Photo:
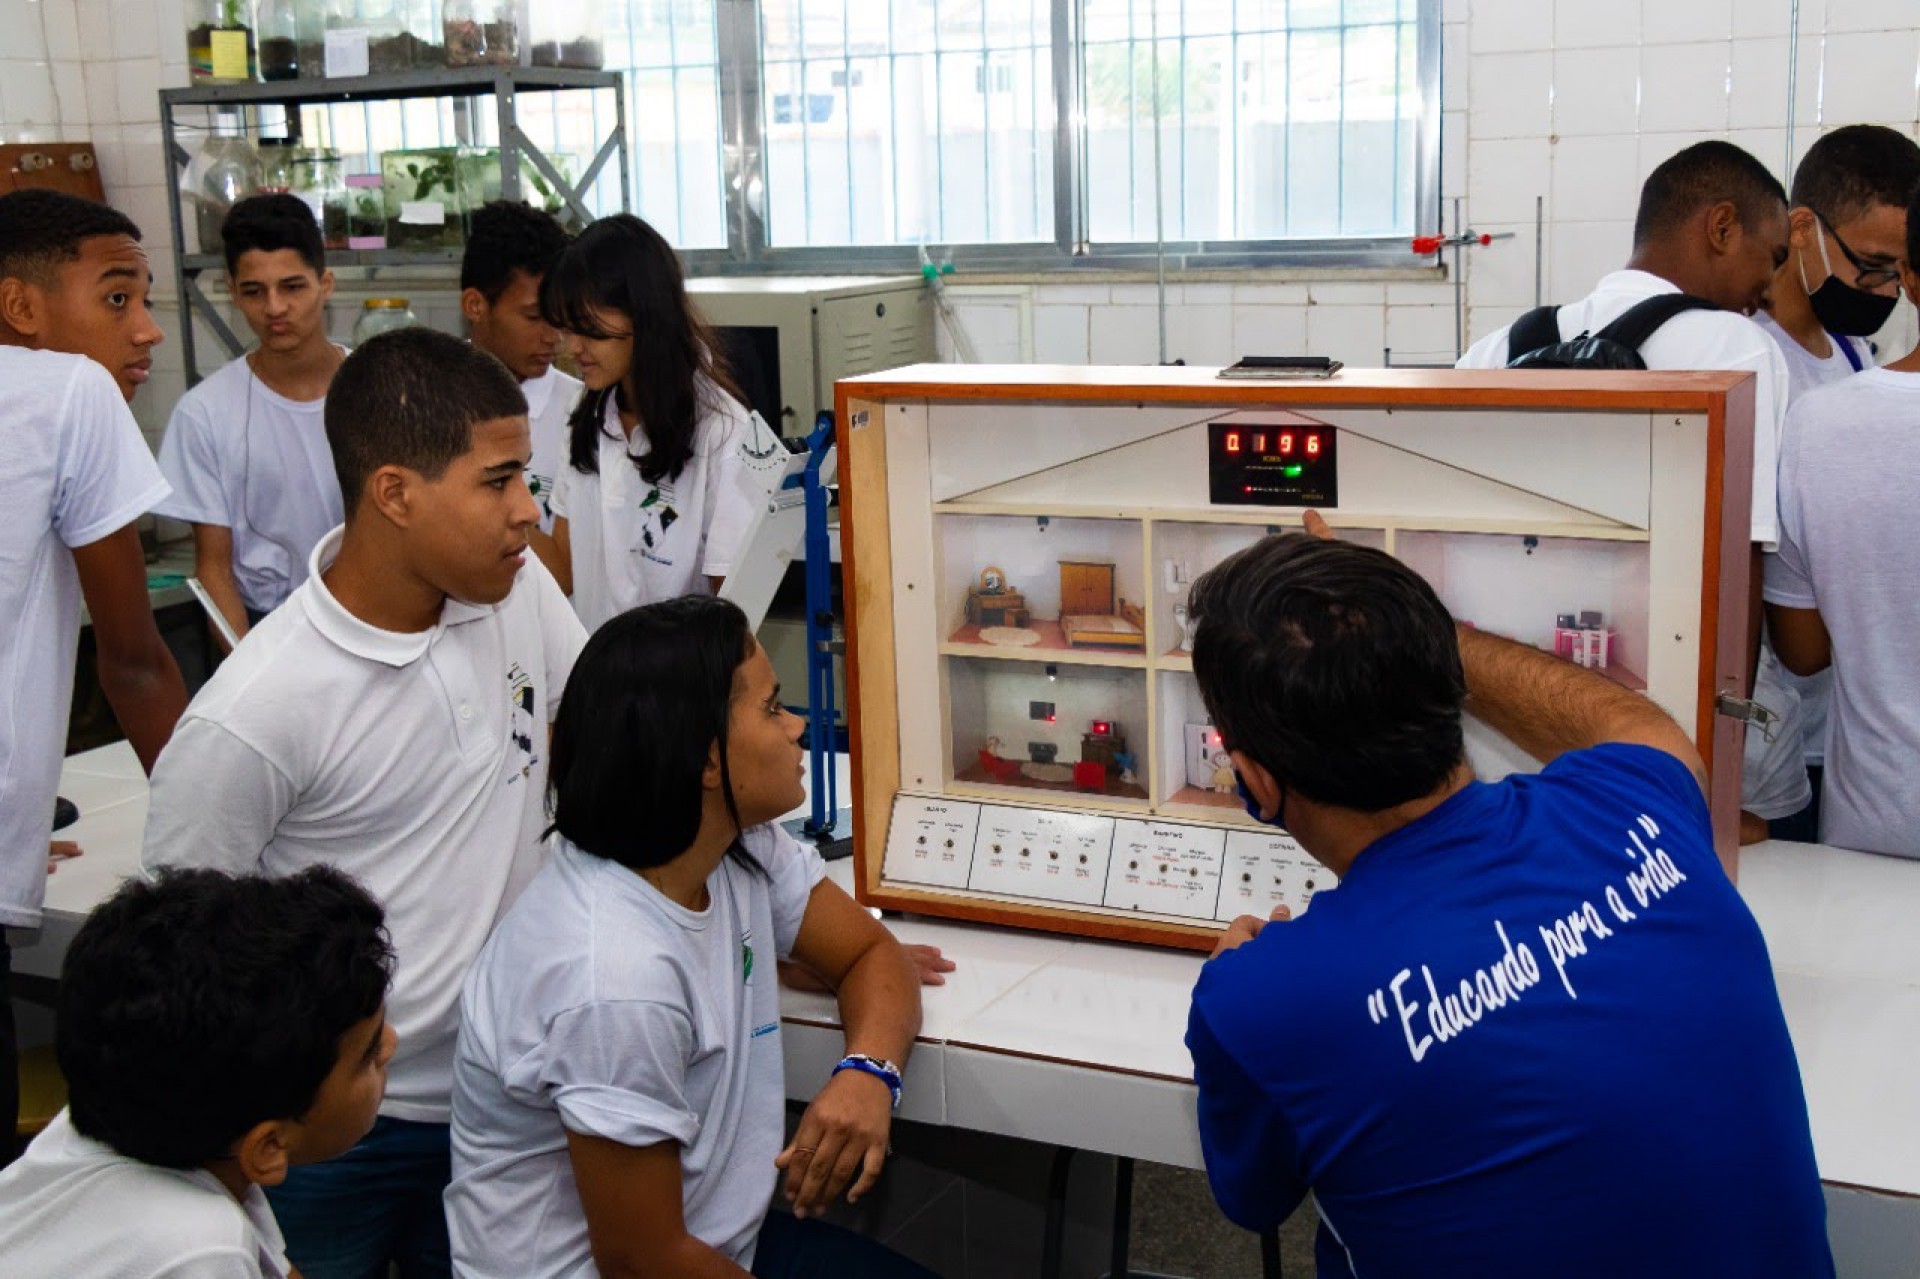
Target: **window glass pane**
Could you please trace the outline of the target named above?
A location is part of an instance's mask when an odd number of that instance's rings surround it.
[[[1051,239],[1053,232],[1053,93],[1049,0],[891,0],[885,4],[846,3],[842,0],[769,0],[761,6],[763,101],[769,242],[776,247],[887,244],[1007,243]]]
[[[725,248],[727,239],[723,197],[716,14],[714,0],[606,0],[604,23],[608,46],[608,69],[629,69],[627,131],[633,157],[635,211],[654,225],[668,241],[680,249]],[[612,202],[601,207],[617,207],[617,184]]]
[[[1161,139],[1158,173],[1165,237],[1173,242],[1396,235],[1411,232],[1413,220],[1414,22],[1400,20],[1400,0],[1171,0],[1099,0],[1088,0],[1084,45],[1088,201],[1092,237],[1097,243],[1154,239],[1155,121]]]

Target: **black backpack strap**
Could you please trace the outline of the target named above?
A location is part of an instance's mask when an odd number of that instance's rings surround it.
[[[1509,329],[1507,359],[1509,363],[1561,341],[1557,320],[1558,306],[1547,305],[1530,310],[1515,321]]]
[[[1636,352],[1659,328],[1676,315],[1691,310],[1721,310],[1716,304],[1698,297],[1681,293],[1655,295],[1635,304],[1594,336],[1599,339],[1611,341]]]

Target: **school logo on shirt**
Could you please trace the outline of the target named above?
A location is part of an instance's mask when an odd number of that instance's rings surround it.
[[[520,751],[518,775],[509,778],[509,783],[529,777],[534,767],[540,762],[536,752],[535,690],[531,678],[518,663],[513,663],[507,674],[510,707],[509,720],[509,737],[511,745]]]
[[[529,468],[524,470],[524,477],[530,493],[540,505],[544,521],[550,521],[553,515],[551,501],[555,486],[552,476],[541,476]]]
[[[674,561],[665,557],[662,550],[668,531],[681,517],[674,504],[675,499],[674,486],[671,480],[662,480],[652,486],[638,508],[642,519],[640,530],[641,556],[664,567],[672,567]]]

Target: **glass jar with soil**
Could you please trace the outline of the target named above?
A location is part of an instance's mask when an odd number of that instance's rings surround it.
[[[448,65],[454,67],[478,65],[517,65],[520,58],[519,28],[514,13],[514,0],[445,0],[443,25]]]
[[[262,80],[272,82],[298,79],[302,76],[301,15],[301,0],[261,0],[257,12],[259,76]]]
[[[533,66],[599,70],[604,66],[603,29],[603,8],[601,0],[539,0],[531,8],[529,33],[530,59]]]
[[[322,232],[324,246],[328,249],[344,249],[348,247],[349,201],[342,156],[333,148],[301,147],[296,149],[289,161],[290,191],[310,207]]]
[[[257,71],[257,52],[250,0],[187,0],[186,9],[188,65],[192,81],[197,84],[222,84],[245,83],[254,79]]]
[[[221,230],[227,213],[235,203],[260,191],[263,174],[261,157],[240,131],[237,121],[216,120],[215,131],[202,144],[182,175],[180,193],[197,234],[198,253],[215,255],[224,251]]]
[[[387,247],[396,250],[426,251],[461,248],[464,243],[464,210],[456,177],[456,148],[426,148],[389,151],[381,155],[382,182],[387,221]]]
[[[387,247],[387,218],[383,189],[383,177],[379,174],[355,174],[347,176],[348,200],[348,248],[352,250],[379,250]]]

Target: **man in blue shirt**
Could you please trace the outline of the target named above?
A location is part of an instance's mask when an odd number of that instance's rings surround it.
[[[1700,760],[1682,729],[1645,697],[1534,649],[1455,625],[1427,583],[1386,553],[1336,541],[1308,536],[1273,536],[1227,560],[1196,583],[1194,670],[1256,817],[1285,828],[1342,880],[1297,921],[1237,920],[1197,982],[1189,1030],[1208,1176],[1225,1214],[1250,1230],[1275,1227],[1313,1190],[1320,1211],[1319,1274],[1354,1276],[1832,1276],[1804,1095],[1761,933],[1713,855]],[[1549,764],[1541,773],[1479,783],[1465,760],[1460,717],[1467,696],[1473,713]]]

